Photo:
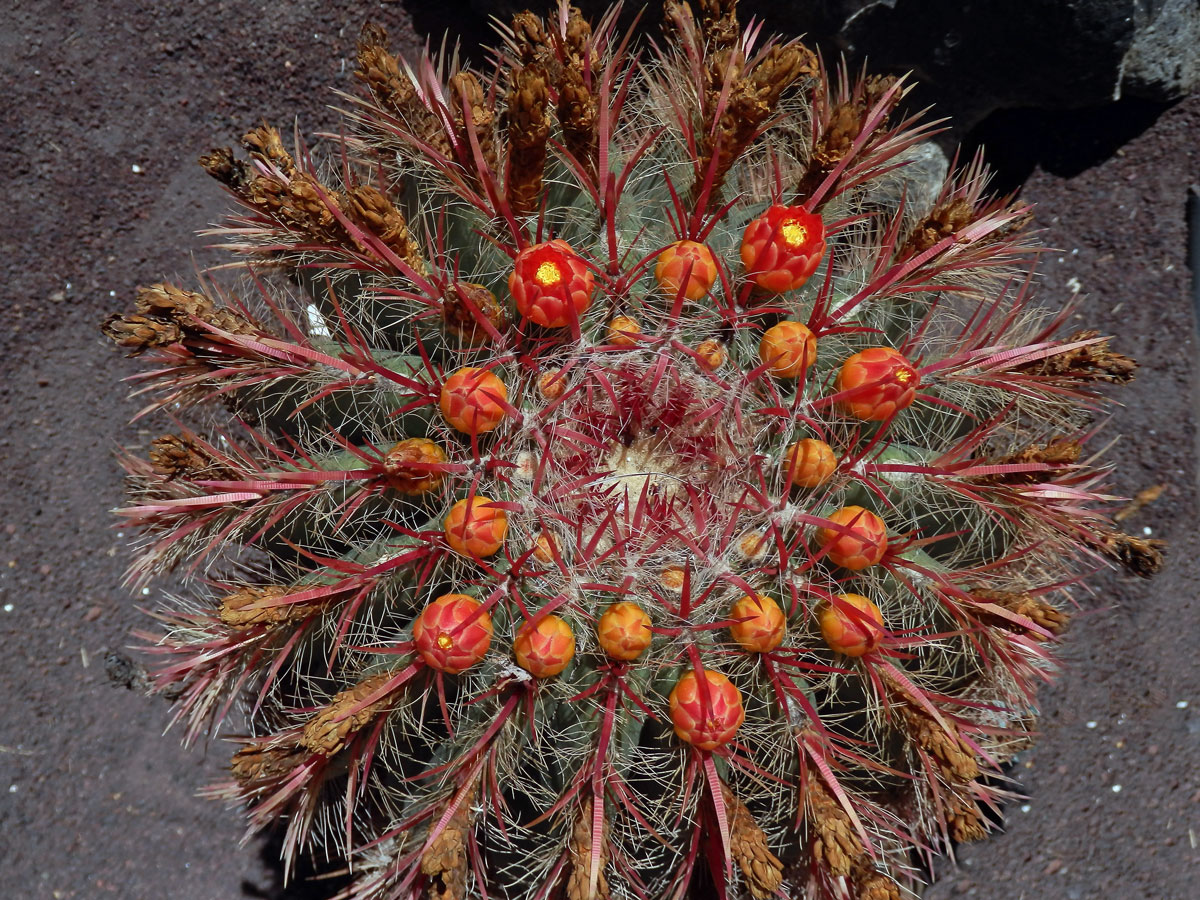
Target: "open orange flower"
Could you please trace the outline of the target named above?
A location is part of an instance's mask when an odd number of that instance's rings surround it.
[[[507,401],[507,389],[503,381],[491,371],[473,367],[462,367],[450,375],[444,382],[440,392],[439,405],[443,415],[449,425],[464,434],[475,435],[494,430],[505,417],[506,411],[501,401]]]
[[[830,601],[823,601],[818,608],[818,620],[823,638],[832,650],[852,657],[860,657],[876,649],[886,634],[882,614],[878,606],[864,596],[852,593],[838,595]]]
[[[504,510],[491,506],[492,500],[482,495],[457,501],[444,519],[444,532],[447,543],[454,551],[462,555],[477,558],[492,556],[503,546],[508,526],[507,516]]]
[[[508,280],[508,286],[520,314],[536,324],[550,328],[562,328],[577,320],[590,307],[594,285],[593,274],[565,240],[554,240],[531,246],[518,253]]]
[[[867,421],[881,421],[889,418],[895,413],[908,407],[914,401],[920,382],[920,375],[906,357],[892,348],[877,347],[863,350],[851,356],[843,363],[836,382],[836,391],[846,394],[838,400],[838,406],[849,415]]]
[[[534,625],[530,621],[522,625],[513,644],[514,657],[519,665],[536,677],[542,678],[556,676],[565,669],[575,655],[575,638],[570,626],[561,616],[547,615]]]
[[[798,288],[804,284],[817,268],[826,248],[823,222],[820,216],[809,212],[802,207],[775,205],[746,226],[740,250],[741,258],[748,276],[760,289],[773,293],[781,293]]]
[[[669,245],[657,258],[654,276],[663,293],[673,299],[682,291],[684,298],[693,301],[700,300],[710,292],[718,274],[716,261],[712,252],[705,244],[688,240],[682,240]]]
[[[710,670],[703,670],[706,686],[703,691],[695,671],[690,669],[678,681],[669,696],[669,713],[676,735],[699,750],[710,751],[729,742],[744,721],[745,715],[740,692],[724,674]]]
[[[413,624],[413,644],[428,665],[443,672],[457,674],[480,662],[487,653],[493,634],[493,625],[487,611],[480,612],[482,604],[471,596],[460,594],[447,594],[439,597],[427,605]]]
[[[827,552],[827,558],[836,565],[855,571],[877,564],[884,556],[888,546],[886,525],[878,516],[862,507],[853,505],[841,508],[827,518],[837,527],[823,527],[817,530],[817,541]]]

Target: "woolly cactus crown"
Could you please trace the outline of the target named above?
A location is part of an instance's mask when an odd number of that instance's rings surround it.
[[[181,572],[191,591],[164,599],[148,643],[188,741],[245,712],[230,781],[210,793],[245,804],[253,828],[286,822],[285,862],[308,850],[351,863],[349,898],[678,898],[710,882],[721,896],[900,898],[915,884],[922,857],[981,836],[1004,793],[997,772],[1028,739],[1072,580],[1106,557],[1147,575],[1161,562],[1156,544],[1119,534],[1097,510],[1103,473],[1082,450],[1103,383],[1130,379],[1134,366],[1091,331],[1055,337],[1064,319],[1031,304],[1036,243],[1024,205],[986,195],[987,171],[977,158],[930,187],[929,122],[899,113],[905,82],[829,71],[802,43],[767,40],[725,0],[671,3],[663,38],[636,46],[611,10],[592,27],[572,8],[515,17],[488,72],[428,54],[410,66],[391,54],[382,28],[365,27],[357,50],[362,96],[344,96],[349,131],[315,157],[265,124],[243,138],[249,162],[222,148],[201,159],[242,208],[217,234],[240,258],[237,284],[142,288],[135,313],[106,321],[109,337],[157,364],[139,379],[154,411],[197,406],[213,424],[155,439],[148,458],[126,457],[132,500],[122,513],[143,535],[129,579]]]

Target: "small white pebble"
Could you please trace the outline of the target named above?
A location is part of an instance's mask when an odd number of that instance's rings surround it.
[[[142,174],[144,170],[140,165],[134,164],[130,167],[133,174]]]
[[[1098,723],[1095,721],[1088,721],[1085,726],[1089,729],[1095,729]]]
[[[1152,528],[1148,526],[1144,526],[1143,531],[1144,535],[1152,535]]]
[[[9,788],[9,793],[15,793],[19,790],[17,784],[12,784]]]
[[[1021,812],[1026,813],[1030,812],[1032,806],[1028,804],[1025,804],[1020,807]]]
[[[109,292],[109,296],[112,297],[116,297],[116,291],[114,290],[110,290]]]
[[[1176,701],[1176,708],[1181,709],[1186,709],[1190,702],[1186,700]],[[12,606],[10,605],[6,605],[6,611]]]
[[[148,596],[150,593],[150,588],[146,587],[142,588],[141,592],[143,596]]]
[[[1117,793],[1121,792],[1122,788],[1121,784],[1115,784],[1111,786],[1112,793]]]
[[[14,608],[12,603],[6,603],[3,607],[3,611],[7,613],[8,612],[12,612]]]

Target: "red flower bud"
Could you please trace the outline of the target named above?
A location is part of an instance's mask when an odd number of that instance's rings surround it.
[[[881,421],[889,418],[895,413],[908,407],[913,401],[920,383],[919,373],[902,354],[892,348],[878,347],[861,351],[848,358],[843,364],[836,381],[836,391],[847,394],[838,400],[838,406],[849,415],[867,421]]]
[[[695,670],[689,670],[679,680],[669,695],[669,713],[676,734],[683,740],[701,750],[710,751],[730,741],[745,718],[740,692],[724,674],[710,670],[703,670],[707,690],[702,692]]]
[[[860,506],[848,506],[838,510],[828,517],[829,521],[839,528],[823,527],[817,530],[817,541],[827,552],[827,558],[836,565],[855,571],[877,564],[884,556],[888,546],[886,525],[878,516]]]
[[[590,307],[594,284],[593,275],[582,260],[564,240],[554,240],[526,248],[518,254],[508,280],[508,286],[520,314],[538,325],[551,328],[562,328],[577,320]]]
[[[670,245],[657,257],[654,276],[662,292],[672,299],[679,295],[681,288],[684,298],[697,302],[709,293],[718,276],[716,260],[711,250],[704,244],[688,240],[681,240]]]
[[[480,662],[487,653],[493,633],[493,625],[488,613],[480,611],[482,604],[470,596],[459,594],[447,594],[439,597],[427,605],[413,624],[413,643],[428,666],[450,674],[457,674]]]
[[[507,389],[503,381],[491,371],[473,367],[463,367],[451,374],[443,384],[440,394],[439,405],[445,419],[450,426],[466,434],[473,435],[494,430],[507,415],[501,401],[507,401]]]
[[[858,594],[848,593],[838,595],[831,601],[823,601],[818,608],[818,619],[823,637],[831,649],[851,657],[860,657],[876,649],[886,634],[882,614],[878,607],[867,598]]]
[[[503,546],[508,526],[507,516],[504,510],[492,507],[493,500],[481,495],[456,501],[444,520],[444,535],[450,548],[461,555],[477,558],[482,558],[493,555]]]
[[[546,615],[534,626],[529,621],[521,626],[513,646],[514,656],[518,664],[536,677],[542,678],[556,676],[565,669],[575,655],[575,639],[570,625],[561,617],[554,615]]]
[[[801,287],[815,271],[826,249],[823,221],[820,216],[807,211],[802,207],[791,207],[775,205],[746,226],[741,246],[741,258],[748,276],[760,289],[773,293],[781,293]]]

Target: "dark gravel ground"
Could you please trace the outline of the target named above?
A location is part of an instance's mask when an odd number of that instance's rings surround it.
[[[179,275],[212,259],[193,230],[220,216],[226,201],[194,163],[200,151],[233,140],[262,116],[310,132],[335,127],[328,86],[350,87],[354,38],[364,18],[381,20],[411,48],[415,39],[408,10],[395,3],[61,2],[23,2],[0,11],[0,180],[6,213],[0,225],[0,410],[0,637],[0,895],[15,900],[82,898],[205,900],[282,896],[261,841],[238,850],[239,816],[194,796],[228,759],[223,746],[182,751],[173,736],[161,739],[164,705],[112,685],[104,656],[125,646],[141,619],[119,581],[126,553],[106,511],[121,502],[113,447],[146,442],[155,431],[125,424],[135,410],[118,381],[134,368],[100,339],[96,325],[107,311],[129,307],[134,285]],[[1032,171],[1024,188],[1058,252],[1045,258],[1045,301],[1059,304],[1081,289],[1080,321],[1118,334],[1118,349],[1137,356],[1145,366],[1111,422],[1116,490],[1126,496],[1165,483],[1163,497],[1125,523],[1171,541],[1170,565],[1153,583],[1114,574],[1098,578],[1065,648],[1069,669],[1046,693],[1043,735],[1016,771],[1031,800],[1010,806],[1004,833],[964,851],[928,896],[1012,900],[1107,897],[1185,900],[1198,896],[1200,844],[1200,673],[1197,668],[1195,326],[1186,258],[1186,192],[1200,177],[1200,99],[1165,109],[1129,105],[1072,115],[1008,114],[985,132],[1013,181]],[[422,12],[413,4],[419,29],[480,23],[447,4]]]

